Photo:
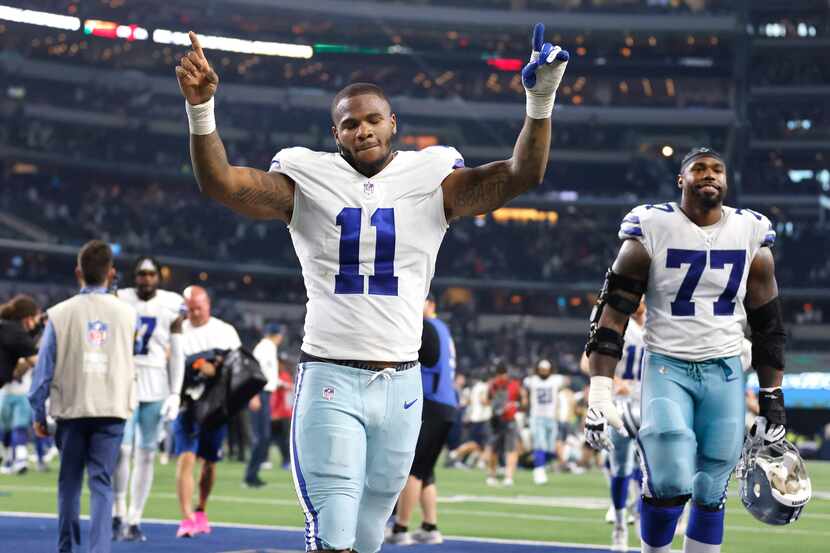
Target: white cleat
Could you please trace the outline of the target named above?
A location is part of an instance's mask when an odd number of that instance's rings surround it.
[[[611,551],[628,551],[628,529],[626,525],[618,526],[615,525],[612,532],[612,544]]]
[[[393,532],[386,538],[385,543],[392,545],[407,546],[417,544],[409,532],[399,532],[395,533]]]
[[[544,467],[537,467],[533,469],[533,480],[536,485],[543,485],[548,482],[548,478]]]
[[[503,486],[506,487],[512,487],[514,484],[514,482],[512,478],[505,478],[502,483]]]
[[[419,544],[440,544],[444,542],[441,532],[438,530],[427,531],[420,528],[412,533],[412,539]]]
[[[486,481],[486,485],[489,486],[493,487],[497,487],[501,485],[500,481],[497,478],[493,477],[487,477]]]

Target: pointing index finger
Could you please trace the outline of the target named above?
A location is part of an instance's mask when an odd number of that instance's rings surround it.
[[[544,24],[540,22],[534,26],[532,42],[532,49],[537,52],[541,50],[544,42],[544,31],[545,29]]]
[[[199,41],[198,37],[195,32],[189,31],[188,35],[191,41],[194,50],[203,60],[205,57],[201,45]]]

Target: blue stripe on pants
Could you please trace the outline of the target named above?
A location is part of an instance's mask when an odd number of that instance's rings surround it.
[[[306,549],[311,550],[321,549],[322,545],[318,536],[318,513],[314,508],[308,495],[305,479],[304,479],[297,456],[296,445],[296,417],[298,401],[303,380],[304,364],[299,364],[296,379],[296,386],[290,433],[291,437],[291,444],[290,453],[295,482],[295,486],[298,490],[306,517],[305,529]]]
[[[111,477],[114,470],[123,435],[125,420],[112,418],[82,418],[58,420],[55,440],[61,454],[61,460],[58,485],[58,502],[59,522],[58,550],[62,553],[70,553],[73,549],[73,542],[80,545],[80,499],[84,467],[87,471],[90,494],[90,513],[91,523],[88,553],[109,553],[111,549],[111,523],[113,496]]]

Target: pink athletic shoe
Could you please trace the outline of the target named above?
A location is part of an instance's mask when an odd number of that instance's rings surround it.
[[[195,521],[191,518],[187,519],[183,519],[181,522],[176,534],[176,538],[189,538],[194,536],[197,532],[196,525]]]
[[[202,533],[209,534],[211,530],[206,513],[202,511],[196,511],[194,514],[194,528],[196,533]]]

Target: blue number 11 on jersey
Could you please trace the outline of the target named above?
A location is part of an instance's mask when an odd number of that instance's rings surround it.
[[[362,209],[346,207],[341,210],[336,219],[337,226],[342,227],[339,248],[339,272],[335,277],[335,294],[363,294],[365,287],[365,276],[359,274],[359,256]],[[395,227],[394,208],[379,208],[372,215],[370,221],[377,231],[374,270],[374,275],[369,276],[368,294],[398,296],[398,277],[394,276],[395,236]]]

